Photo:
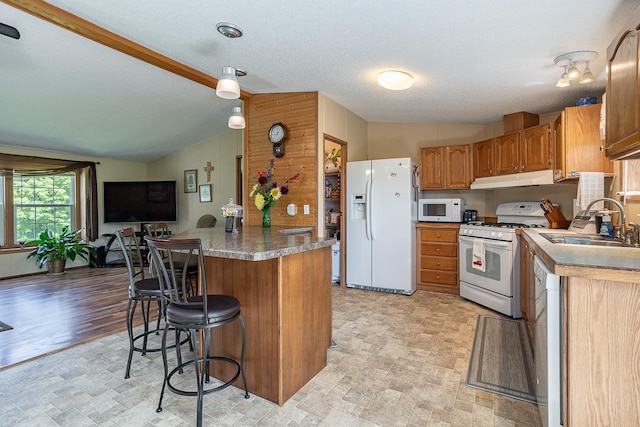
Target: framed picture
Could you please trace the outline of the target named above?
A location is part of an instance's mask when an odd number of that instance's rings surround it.
[[[204,185],[200,185],[199,188],[200,198],[200,202],[211,202],[212,200],[211,188],[211,184],[206,184]]]
[[[197,193],[197,170],[196,169],[192,170],[184,170],[184,193]]]

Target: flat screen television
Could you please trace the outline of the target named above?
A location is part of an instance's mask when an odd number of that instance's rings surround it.
[[[104,223],[123,222],[173,222],[177,220],[176,186],[176,181],[125,181],[120,182],[104,182],[104,205]]]

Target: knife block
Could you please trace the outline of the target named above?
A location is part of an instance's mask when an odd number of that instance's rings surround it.
[[[553,210],[550,212],[545,214],[545,216],[551,229],[566,229],[570,226],[571,222],[566,219],[562,213],[558,208],[554,206]]]

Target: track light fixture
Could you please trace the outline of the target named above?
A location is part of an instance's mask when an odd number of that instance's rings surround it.
[[[230,65],[223,67],[223,73],[216,86],[216,95],[225,99],[238,99],[240,96],[240,88],[236,77],[246,75],[246,71],[238,70]],[[238,38],[242,36],[243,32],[241,28],[233,24],[225,22],[221,22],[216,25],[218,32],[229,39],[229,65],[231,61],[230,59],[231,53],[230,42],[231,38]]]
[[[580,78],[579,83],[583,84],[592,83],[595,79],[589,67],[589,63],[595,59],[598,55],[596,51],[575,51],[560,55],[554,59],[554,62],[557,66],[565,68],[555,87],[566,87],[570,86],[572,80]],[[581,71],[578,67],[578,63],[585,63],[584,71]]]

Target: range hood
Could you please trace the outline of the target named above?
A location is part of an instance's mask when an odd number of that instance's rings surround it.
[[[545,170],[541,171],[529,172],[497,176],[478,178],[470,185],[470,189],[491,189],[540,185],[545,185],[554,184],[553,174],[553,170]]]

